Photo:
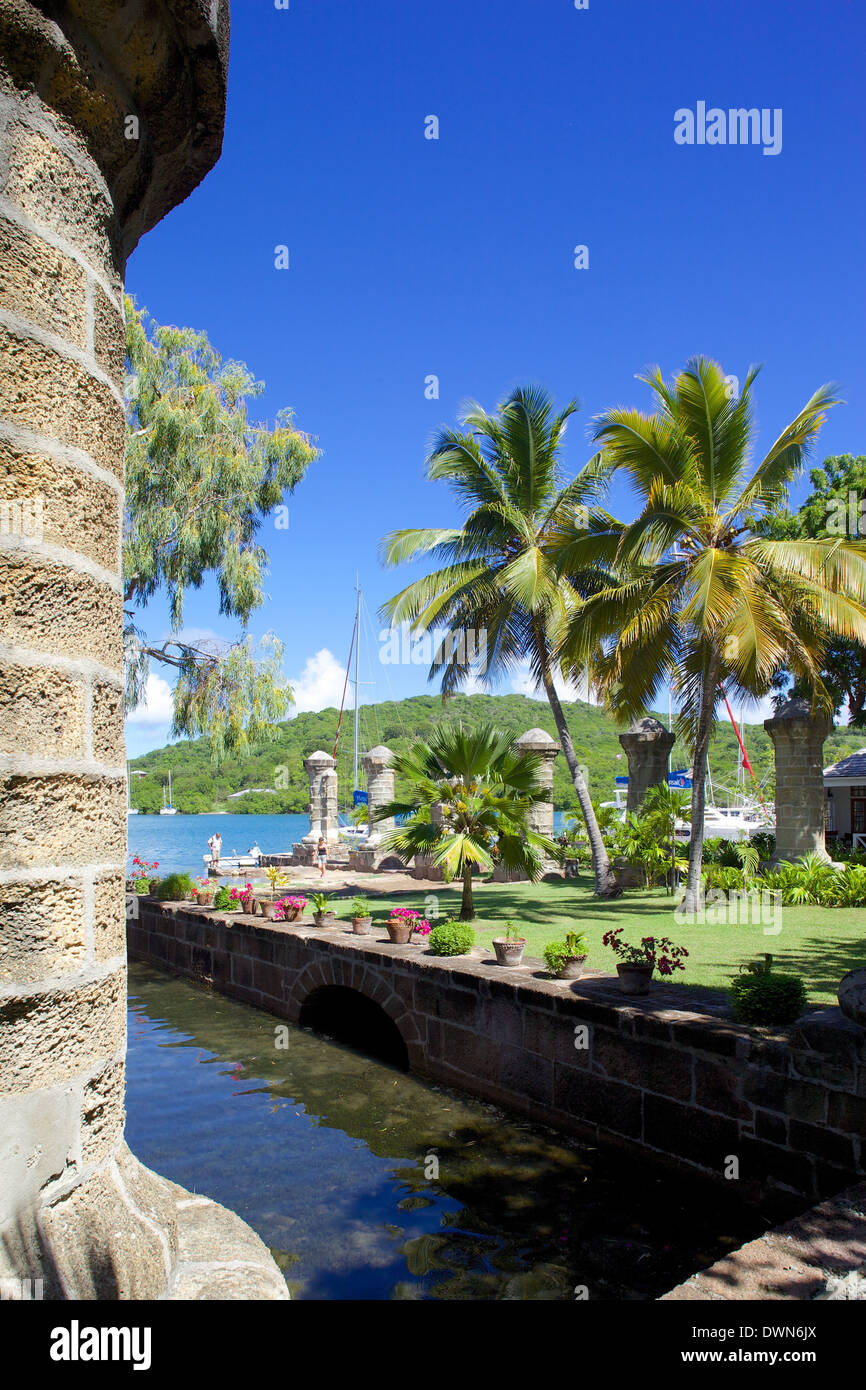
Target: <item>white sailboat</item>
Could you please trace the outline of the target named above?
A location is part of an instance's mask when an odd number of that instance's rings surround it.
[[[127,784],[128,798],[127,815],[130,816],[139,814],[139,808],[133,807],[131,800],[131,781],[129,767],[129,762],[127,762]]]
[[[168,799],[166,803],[166,789],[163,785],[163,805],[159,812],[160,815],[174,815],[178,814],[177,810],[172,803],[171,780],[171,773],[169,770],[168,779]]]

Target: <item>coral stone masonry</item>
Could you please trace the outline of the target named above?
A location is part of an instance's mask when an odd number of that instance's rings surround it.
[[[125,259],[143,233],[192,191],[220,154],[224,119],[229,16],[227,0],[100,0],[59,3],[0,0],[0,595],[0,917],[0,1277],[42,1278],[46,1297],[187,1297],[191,1285],[178,1275],[196,1211],[182,1207],[188,1196],[138,1164],[124,1143],[126,808],[123,721],[121,538],[125,425],[123,395],[124,328],[122,296]],[[269,1297],[286,1298],[285,1286],[262,1243],[244,1228],[248,1265]],[[234,1257],[238,1219],[211,1204],[203,1217],[213,1233],[212,1261]]]

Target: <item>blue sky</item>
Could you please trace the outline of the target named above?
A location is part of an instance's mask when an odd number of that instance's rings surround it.
[[[265,527],[261,536],[272,557],[268,602],[253,621],[256,634],[272,629],[284,640],[301,707],[323,707],[337,700],[352,627],[356,569],[374,622],[362,652],[363,700],[427,691],[424,667],[380,665],[375,610],[411,575],[380,568],[377,541],[393,527],[454,523],[457,513],[447,492],[423,477],[428,440],[471,397],[491,409],[516,383],[541,381],[561,403],[576,395],[583,405],[568,434],[567,465],[576,470],[591,454],[586,432],[593,416],[617,402],[649,407],[649,393],[634,374],[657,362],[669,376],[695,352],[713,356],[740,379],[753,361],[766,364],[756,385],[760,444],[767,444],[820,383],[836,381],[847,404],[831,413],[818,453],[864,452],[864,217],[862,67],[866,22],[857,0],[652,0],[593,0],[581,11],[569,0],[292,0],[287,11],[266,0],[234,0],[226,140],[221,161],[199,189],[144,239],[128,265],[127,288],[159,321],[204,329],[224,356],[242,358],[266,385],[261,419],[288,405],[324,452],[290,500],[289,531]],[[703,100],[710,106],[782,109],[782,150],[770,157],[758,146],[682,146],[674,143],[674,112]],[[148,712],[127,726],[131,755],[166,742],[166,689],[155,685]],[[209,585],[186,601],[186,627],[230,637]],[[145,614],[152,636],[167,634],[166,608],[157,602]],[[578,243],[589,248],[589,269],[573,268]],[[439,400],[425,399],[425,378],[439,376]],[[289,246],[290,269],[273,266],[278,245]],[[439,118],[439,140],[424,139],[428,115]],[[629,499],[615,492],[612,507],[626,515]]]

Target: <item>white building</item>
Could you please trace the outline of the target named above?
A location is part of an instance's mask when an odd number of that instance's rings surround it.
[[[823,780],[825,791],[825,821],[828,840],[839,839],[858,848],[866,848],[866,748],[862,748],[824,769]]]

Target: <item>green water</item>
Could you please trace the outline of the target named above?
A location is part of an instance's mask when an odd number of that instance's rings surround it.
[[[576,1287],[585,1285],[589,1299],[650,1299],[766,1228],[768,1220],[737,1203],[733,1193],[584,1145],[479,1101],[398,1071],[302,1029],[288,1027],[288,1048],[275,1047],[280,1020],[144,965],[131,963],[126,1137],[137,1157],[157,1171],[238,1211],[271,1247],[296,1299],[574,1299]]]

